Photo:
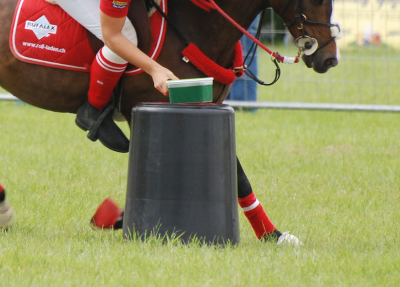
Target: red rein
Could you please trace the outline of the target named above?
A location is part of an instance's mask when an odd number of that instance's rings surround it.
[[[249,33],[235,21],[220,8],[214,1],[215,0],[191,0],[193,3],[208,12],[212,10],[216,10],[230,22],[238,29],[253,41],[259,46],[272,56],[278,60],[278,62],[285,63],[298,63],[300,58],[296,57],[285,57],[278,54],[270,50],[258,40],[253,36]]]

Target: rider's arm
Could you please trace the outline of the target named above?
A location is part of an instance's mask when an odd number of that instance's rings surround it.
[[[117,18],[109,16],[100,11],[100,16],[103,39],[105,45],[118,55],[133,65],[140,68],[151,76],[153,80],[155,88],[157,89],[165,95],[168,94],[167,80],[172,79],[178,79],[173,73],[150,58],[126,38],[121,32],[125,22],[125,17]]]

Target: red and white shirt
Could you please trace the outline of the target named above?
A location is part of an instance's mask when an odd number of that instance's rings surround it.
[[[111,17],[119,18],[126,17],[128,13],[129,5],[131,1],[132,0],[120,0],[122,1],[114,0],[101,0],[100,4],[100,8],[102,12]]]

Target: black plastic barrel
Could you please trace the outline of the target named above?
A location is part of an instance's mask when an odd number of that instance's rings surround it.
[[[219,244],[229,242],[236,245],[239,241],[239,230],[237,193],[236,157],[234,111],[231,107],[221,104],[182,104],[142,103],[133,108],[126,204],[123,225],[124,238],[130,239],[138,236],[143,239],[152,233],[161,236],[179,236],[183,242],[188,242],[194,237],[205,243]]]

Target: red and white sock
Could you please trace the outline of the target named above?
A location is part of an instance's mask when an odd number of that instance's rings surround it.
[[[126,69],[128,63],[114,53],[108,48],[105,45],[97,54],[91,68],[91,72],[90,85],[88,95],[88,99],[91,104],[95,107],[100,110],[108,103],[111,97],[113,90]]]
[[[275,227],[270,220],[253,192],[244,198],[239,198],[238,201],[243,210],[245,215],[248,219],[258,239],[260,239],[269,233],[270,233],[277,229]]]

